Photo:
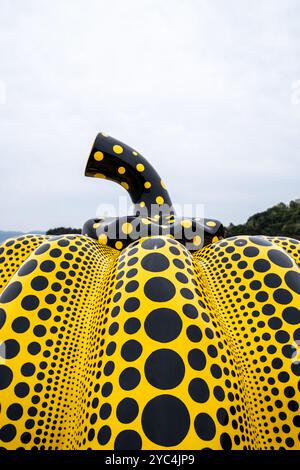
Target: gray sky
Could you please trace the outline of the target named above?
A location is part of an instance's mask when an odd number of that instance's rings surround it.
[[[94,216],[98,203],[115,203],[126,191],[113,183],[84,177],[84,169],[91,145],[98,131],[104,131],[135,148],[148,158],[164,179],[175,203],[205,203],[205,216],[217,218],[225,223],[242,223],[251,215],[281,201],[286,202],[299,197],[300,100],[296,82],[300,80],[300,4],[299,0],[60,0],[0,0],[0,120],[1,229],[32,230],[63,225],[81,227],[85,220]]]

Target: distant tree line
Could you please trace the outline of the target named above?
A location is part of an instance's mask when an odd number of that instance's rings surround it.
[[[81,234],[81,229],[79,229],[68,227],[69,228],[63,227],[56,227],[58,228],[49,229],[46,233],[46,235],[53,235],[70,234]]]
[[[288,237],[300,240],[300,199],[292,201],[287,205],[283,203],[280,203],[270,208],[263,212],[255,214],[248,219],[245,224],[234,225],[230,224],[226,229],[226,237],[241,235],[257,235],[280,236]]]
[[[280,236],[284,236],[300,240],[300,200],[290,201],[288,205],[280,203],[270,208],[263,212],[255,214],[248,219],[245,224],[235,225],[231,223],[228,227],[225,228],[226,237],[241,235],[257,235]],[[47,235],[74,234],[81,234],[81,229],[59,227],[57,228],[51,229],[46,232]]]

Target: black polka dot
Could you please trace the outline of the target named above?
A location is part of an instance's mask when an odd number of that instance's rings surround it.
[[[39,298],[33,295],[28,295],[24,297],[21,303],[23,309],[30,311],[35,310],[39,305]]]
[[[98,442],[100,445],[104,445],[108,443],[111,437],[111,431],[110,427],[105,425],[106,426],[101,427],[98,433],[97,438]]]
[[[271,266],[269,262],[267,260],[263,259],[260,259],[255,261],[253,266],[256,271],[259,272],[265,272],[269,270]]]
[[[11,370],[8,366],[0,364],[0,390],[6,389],[11,383],[13,378],[13,374]]]
[[[199,438],[205,441],[209,441],[213,439],[216,433],[216,427],[214,421],[211,416],[206,413],[201,413],[196,416],[194,423],[195,430]]]
[[[231,450],[232,447],[232,443],[231,438],[228,433],[223,433],[220,437],[220,442],[222,449],[227,451]]]
[[[150,312],[145,321],[145,330],[148,336],[156,341],[164,343],[169,342],[173,340],[178,337],[181,331],[182,327],[182,321],[176,311],[170,309],[164,308],[160,308]]]
[[[135,333],[140,329],[141,325],[140,320],[137,318],[133,317],[126,320],[126,321],[124,325],[124,331],[128,334],[133,334]]]
[[[0,308],[0,329],[4,326],[6,319],[6,314],[4,310],[5,309]]]
[[[269,273],[271,274],[267,274],[264,278],[264,282],[266,286],[272,288],[276,288],[280,286],[282,282],[282,279],[277,274]]]
[[[131,390],[137,387],[141,379],[141,377],[140,373],[137,368],[130,367],[125,369],[124,369],[120,375],[119,380],[120,385],[123,390]]]
[[[21,382],[17,384],[14,389],[15,395],[20,398],[23,398],[27,396],[30,390],[30,389],[27,383],[23,382]],[[1,378],[1,374],[0,376]]]
[[[22,290],[22,286],[21,282],[17,281],[15,281],[7,286],[3,292],[1,296],[1,303],[7,303],[13,301],[14,299],[18,297]]]
[[[204,353],[201,350],[197,349],[192,349],[188,354],[188,361],[190,365],[194,370],[198,370],[199,371],[204,369],[206,364],[206,357]]]
[[[300,273],[294,271],[290,271],[286,273],[285,277],[285,281],[287,285],[290,289],[298,294],[300,294]]]
[[[202,333],[199,327],[195,325],[190,325],[187,329],[187,335],[189,340],[193,342],[200,342],[202,338]]]
[[[145,365],[145,375],[149,383],[153,386],[162,390],[171,389],[180,384],[184,376],[185,368],[183,361],[179,355],[179,354],[172,350],[168,349],[161,349],[153,352],[150,355],[147,359]]]
[[[163,239],[157,238],[150,238],[142,242],[142,247],[147,250],[154,250],[160,248],[161,248],[165,245],[165,241]]]
[[[35,367],[34,364],[28,362],[28,363],[23,364],[21,368],[21,372],[23,376],[28,377],[32,376],[33,375],[35,371]]]
[[[8,425],[4,425],[1,429],[0,427],[0,441],[6,442],[10,442],[11,441],[15,438],[16,434],[16,430],[15,426],[11,424],[6,424]]]
[[[101,419],[105,420],[108,419],[111,414],[112,408],[110,404],[109,403],[105,403],[101,406],[99,414]]]
[[[188,317],[192,319],[196,319],[198,316],[198,312],[196,308],[196,307],[191,304],[185,304],[183,307],[183,313]]]
[[[124,304],[124,310],[127,312],[132,312],[136,311],[139,307],[140,305],[140,301],[138,298],[134,297],[131,297],[127,299]]]
[[[282,314],[283,318],[286,322],[290,324],[295,325],[300,323],[300,311],[298,308],[294,307],[288,307],[286,308],[285,308]]]
[[[22,417],[23,413],[23,409],[21,405],[17,403],[14,403],[9,406],[7,410],[7,417],[11,420],[15,421],[20,419]]]
[[[158,445],[168,447],[175,446],[182,442],[188,432],[190,424],[190,419],[188,411],[186,407],[182,401],[175,397],[170,395],[161,395],[154,398],[147,403],[142,414],[142,426],[145,434],[151,441]]]
[[[277,303],[285,305],[291,303],[291,302],[293,298],[291,294],[288,290],[284,289],[278,289],[274,291],[273,295],[274,299]]]
[[[287,268],[291,268],[293,265],[293,263],[291,259],[288,255],[277,249],[272,249],[268,251],[268,256],[271,261],[275,264],[281,267]]]
[[[159,253],[150,253],[143,258],[141,262],[142,267],[146,270],[152,272],[161,272],[165,270],[169,267],[169,262],[168,258],[164,255]]]
[[[229,422],[229,416],[227,410],[223,408],[219,408],[217,412],[217,417],[218,421],[222,426],[226,426]]]
[[[135,420],[138,414],[139,407],[135,399],[129,398],[124,398],[118,405],[116,414],[119,421],[126,424],[130,423]]]
[[[40,270],[44,272],[52,272],[55,268],[55,263],[53,261],[49,260],[46,260],[42,262],[40,266]]]
[[[30,260],[23,264],[23,266],[19,269],[18,274],[20,276],[24,276],[29,274],[34,271],[37,265],[37,261],[35,260]]]
[[[0,357],[7,359],[11,359],[17,356],[20,350],[20,346],[18,342],[14,339],[10,339],[0,343]]]
[[[190,395],[193,400],[199,403],[204,403],[208,400],[210,392],[207,384],[204,379],[199,378],[195,378],[190,382],[188,390]]]
[[[255,257],[259,254],[259,250],[255,247],[247,247],[243,250],[243,254],[248,257]]]
[[[46,277],[42,276],[36,276],[31,282],[31,286],[34,290],[39,291],[46,289],[48,285],[48,281]]]
[[[165,278],[161,277],[154,277],[145,282],[144,290],[146,297],[153,301],[159,302],[163,302],[168,301],[174,297],[175,293],[175,288],[172,282]]]
[[[142,346],[138,341],[134,340],[128,340],[122,347],[121,351],[121,355],[123,359],[130,362],[131,361],[135,361],[141,355],[142,351]]]
[[[19,317],[18,317],[13,321],[12,326],[13,331],[17,333],[23,333],[29,329],[30,323],[28,319],[25,317],[21,316]]]
[[[132,430],[124,430],[126,431],[121,431],[117,436],[114,445],[114,449],[117,450],[140,450],[142,446],[142,440],[140,436],[136,431]]]

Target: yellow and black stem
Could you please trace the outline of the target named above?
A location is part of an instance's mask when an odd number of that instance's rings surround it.
[[[101,220],[97,219],[90,219],[84,224],[83,233],[107,245],[121,250],[136,240],[149,235],[170,235],[185,245],[191,251],[199,249],[203,246],[223,238],[223,226],[219,221],[212,219],[199,220],[194,218],[190,219],[175,216],[172,202],[165,185],[156,171],[143,156],[130,147],[104,133],[98,133],[88,160],[85,172],[86,176],[108,179],[119,184],[127,190],[135,207],[135,215]]]

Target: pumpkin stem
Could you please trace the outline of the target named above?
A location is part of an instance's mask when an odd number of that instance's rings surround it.
[[[130,147],[104,133],[99,133],[96,138],[89,157],[85,171],[85,175],[91,177],[106,178],[119,184],[127,190],[135,206],[137,216],[146,211],[150,216],[153,212],[168,213],[173,213],[172,202],[164,184],[156,171],[147,160],[136,151]]]

